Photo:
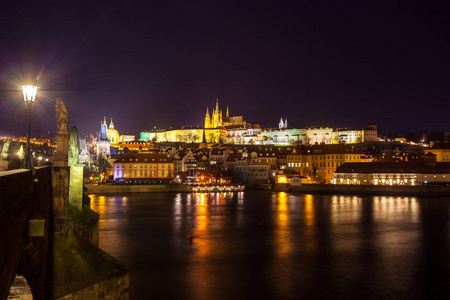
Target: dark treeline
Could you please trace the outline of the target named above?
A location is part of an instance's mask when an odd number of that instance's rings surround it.
[[[431,141],[439,141],[441,142],[446,141],[450,141],[450,132],[445,133],[440,131],[430,132],[424,130],[419,133],[410,132],[406,132],[406,133],[401,132],[382,134],[380,132],[380,137],[392,140],[396,138],[406,138],[407,141],[410,141],[418,143],[420,142],[425,143],[427,143]]]

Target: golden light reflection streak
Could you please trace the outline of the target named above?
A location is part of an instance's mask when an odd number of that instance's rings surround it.
[[[182,234],[181,230],[182,228],[182,205],[181,200],[182,202],[181,195],[178,193],[175,198],[174,201],[174,225],[175,233],[178,234]]]
[[[288,195],[284,192],[279,192],[276,196],[276,198],[274,202],[276,211],[275,212],[275,223],[273,237],[274,241],[273,245],[275,254],[267,271],[268,273],[267,277],[273,279],[268,282],[272,285],[279,299],[286,298],[293,287],[292,272],[291,268],[287,267],[290,263],[292,259],[290,256],[292,254],[293,246],[290,219]]]
[[[277,245],[276,251],[279,256],[285,256],[292,252],[292,241],[291,234],[289,213],[288,200],[287,194],[285,192],[281,192],[278,194],[277,205],[276,225],[275,236],[275,245]]]
[[[305,195],[305,210],[304,208],[305,214],[305,225],[308,227],[310,227],[314,225],[315,220],[313,202],[313,196],[308,194],[309,195]]]
[[[313,195],[307,194],[305,197],[304,215],[305,221],[305,232],[306,242],[305,246],[309,252],[316,248],[316,244],[317,242],[315,236],[315,226],[314,203],[314,199]]]
[[[201,193],[196,196],[197,208],[195,224],[195,229],[193,233],[194,237],[192,241],[192,248],[196,251],[193,251],[192,256],[189,279],[191,280],[191,286],[194,290],[197,299],[204,299],[211,298],[211,290],[213,290],[213,274],[209,274],[208,261],[208,256],[210,255],[211,247],[211,242],[208,236],[209,213],[208,206],[208,193]]]
[[[105,205],[106,201],[106,197],[104,196],[102,196],[90,195],[91,199],[95,201],[93,201],[91,201],[91,209],[99,214],[100,214],[100,220],[101,222],[101,218],[104,214],[106,209]],[[97,201],[94,200],[97,198]]]

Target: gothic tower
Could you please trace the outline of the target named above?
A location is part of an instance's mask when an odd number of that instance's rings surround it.
[[[205,123],[204,128],[210,128],[211,126],[211,119],[209,113],[208,106],[207,109],[205,119]]]
[[[108,138],[108,130],[106,122],[106,117],[104,117],[104,120],[102,124],[101,122],[101,129],[97,142],[97,155],[98,157],[105,156],[109,156],[110,154],[110,147],[111,143],[109,139]]]

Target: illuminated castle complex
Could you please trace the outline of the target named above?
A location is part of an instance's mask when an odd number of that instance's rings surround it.
[[[212,128],[225,127],[241,125],[245,125],[247,124],[245,120],[244,121],[243,116],[239,116],[229,117],[229,111],[227,106],[226,116],[224,117],[221,109],[219,109],[218,99],[217,98],[215,110],[214,108],[211,116],[210,116],[208,107],[207,107],[205,119],[204,128]]]
[[[216,104],[212,111],[211,115],[207,106],[204,122],[204,127],[185,127],[144,131],[140,133],[140,139],[144,141],[163,142],[174,142],[201,143],[205,137],[206,142],[211,143],[242,144],[263,144],[286,145],[313,145],[320,144],[357,143],[375,141],[377,140],[377,128],[373,123],[366,128],[359,128],[351,129],[347,128],[323,127],[316,126],[308,127],[289,127],[287,119],[281,118],[278,124],[278,128],[271,128],[263,129],[257,124],[251,124],[246,122],[242,116],[236,116],[230,117],[228,107],[227,107],[225,117],[219,106],[217,98]]]

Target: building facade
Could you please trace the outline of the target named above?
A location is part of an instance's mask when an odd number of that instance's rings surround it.
[[[113,163],[114,167],[114,180],[119,181],[130,182],[133,180],[140,180],[149,181],[149,179],[169,179],[173,178],[174,172],[174,162],[169,158],[167,154],[155,153],[136,153],[130,151],[122,156]]]
[[[287,171],[294,171],[308,178],[309,182],[322,183],[331,183],[334,178],[333,174],[337,168],[347,162],[361,162],[365,160],[364,154],[354,150],[350,147],[343,144],[336,144],[328,145],[303,146],[294,148],[291,153],[286,155]]]
[[[450,163],[403,162],[382,162],[360,163],[346,163],[336,169],[332,184],[368,185],[418,185],[441,184],[450,184]]]
[[[436,161],[439,162],[450,162],[450,143],[446,142],[445,143],[439,142],[441,143],[433,143],[428,151],[436,155]]]

